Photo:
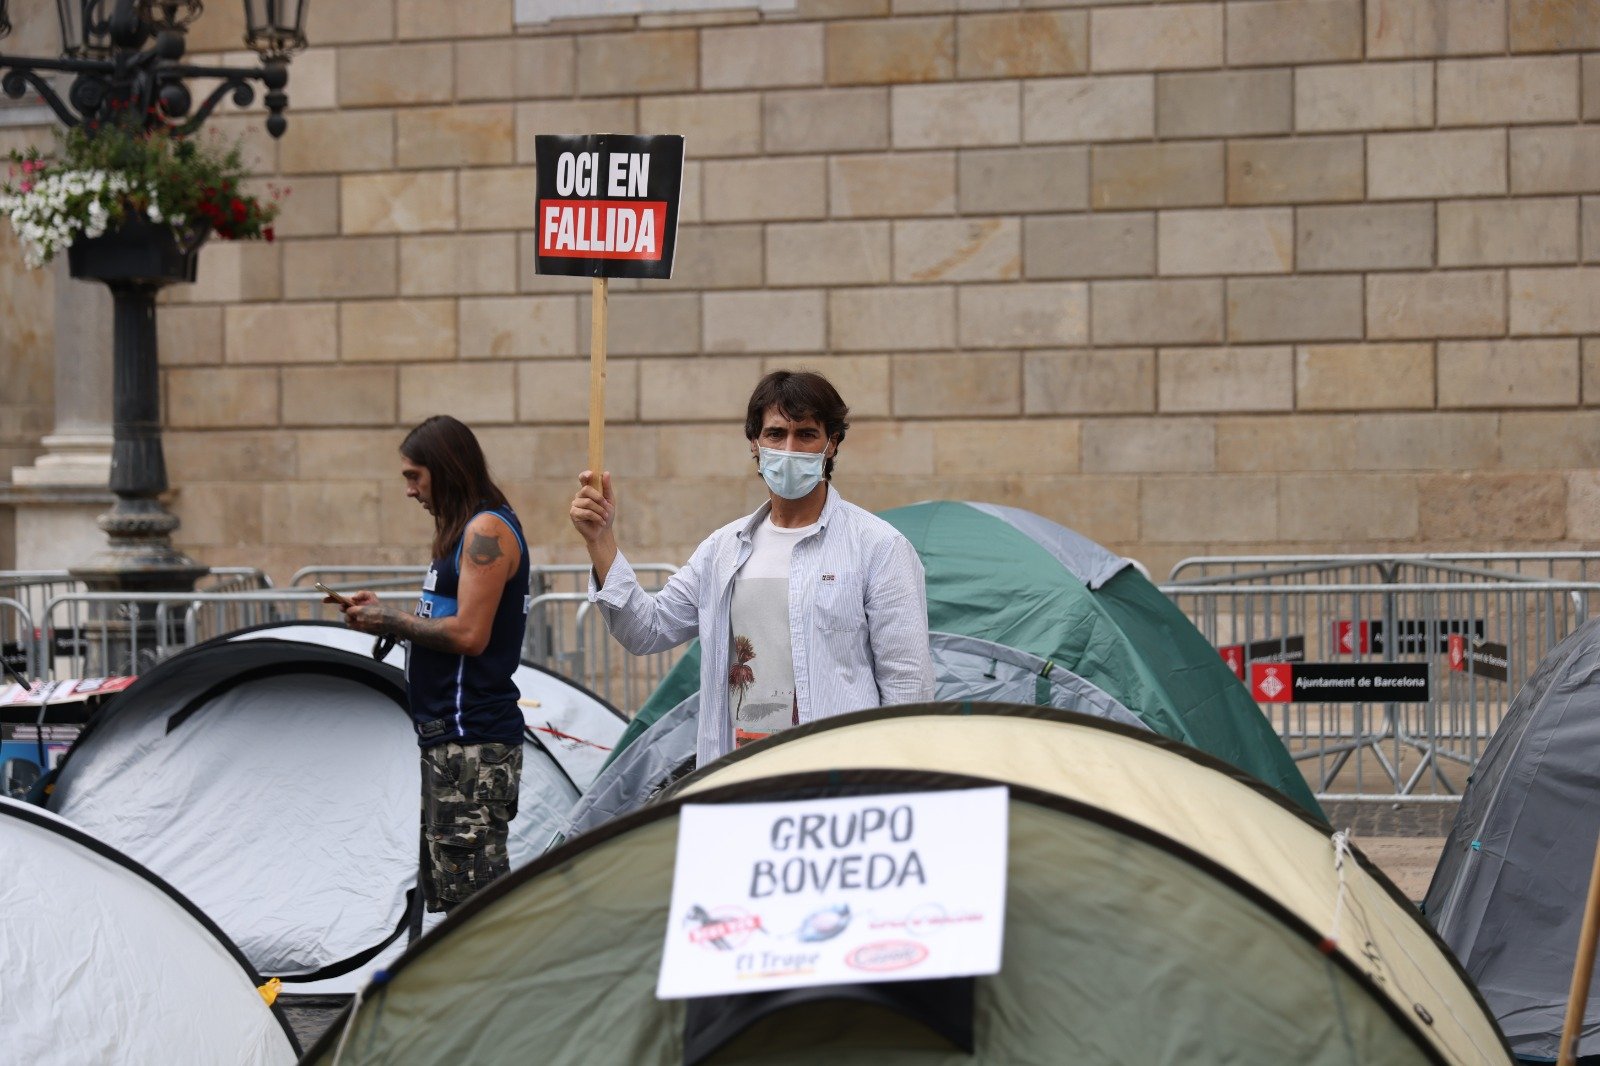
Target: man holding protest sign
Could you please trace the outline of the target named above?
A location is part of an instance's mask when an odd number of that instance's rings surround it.
[[[724,526],[708,537],[659,593],[645,593],[613,537],[617,506],[609,471],[595,485],[595,471],[584,471],[569,513],[594,565],[590,593],[618,642],[637,655],[664,650],[699,636],[702,648],[697,764],[704,765],[736,747],[793,725],[849,711],[932,699],[934,689],[923,568],[913,546],[888,523],[842,499],[830,484],[834,464],[848,425],[848,407],[833,386],[818,373],[775,371],[759,381],[747,405],[745,433],[753,459],[770,497],[755,513]]]

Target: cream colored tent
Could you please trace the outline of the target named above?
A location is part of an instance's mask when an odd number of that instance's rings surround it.
[[[676,795],[691,797],[703,790],[755,779],[834,768],[918,769],[972,774],[1034,788],[1091,805],[1188,847],[1273,900],[1384,993],[1400,1013],[1411,1017],[1450,1062],[1506,1061],[1503,1040],[1476,991],[1439,938],[1384,875],[1353,848],[1344,859],[1328,827],[1215,758],[1147,733],[1072,713],[996,704],[934,704],[854,714],[783,733],[768,743],[743,749],[681,782]]]
[[[578,1063],[683,1064],[775,1063],[880,1066],[971,1063],[1244,1064],[1507,1063],[1503,1040],[1474,992],[1405,902],[1352,851],[1345,856],[1342,894],[1329,830],[1280,798],[1189,749],[1122,728],[1041,708],[909,707],[828,720],[745,750],[688,781],[681,793],[578,838],[490,887],[411,948],[307,1056],[307,1063],[342,1063]],[[1010,785],[1006,920],[1002,969],[942,1003],[943,1016],[885,1008],[882,989],[916,985],[841,986],[759,1004],[727,1003],[715,1029],[695,1028],[692,1016],[717,1000],[656,1000],[681,805],[953,788],[995,782]],[[957,1013],[972,1038],[964,1050],[946,1032]]]

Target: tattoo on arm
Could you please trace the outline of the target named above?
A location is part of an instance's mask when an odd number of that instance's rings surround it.
[[[473,563],[481,567],[488,567],[503,556],[503,552],[496,537],[474,532],[470,545],[467,548],[467,555]]]
[[[394,607],[381,608],[383,628],[385,632],[435,650],[449,652],[455,651],[443,634],[442,619],[426,619]]]

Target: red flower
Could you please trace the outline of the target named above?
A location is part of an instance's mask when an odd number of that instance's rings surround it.
[[[246,208],[244,204],[241,200],[234,198],[231,203],[231,209],[233,220],[242,223],[246,217]]]
[[[269,244],[275,240],[275,234],[273,226],[267,226],[262,230],[262,235]]]

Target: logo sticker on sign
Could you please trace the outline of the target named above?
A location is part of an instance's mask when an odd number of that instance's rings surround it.
[[[772,803],[688,805],[682,808],[672,894],[657,995],[665,999],[763,991],[806,986],[991,974],[999,971],[1004,917],[1008,808],[1005,788],[980,789]]]

